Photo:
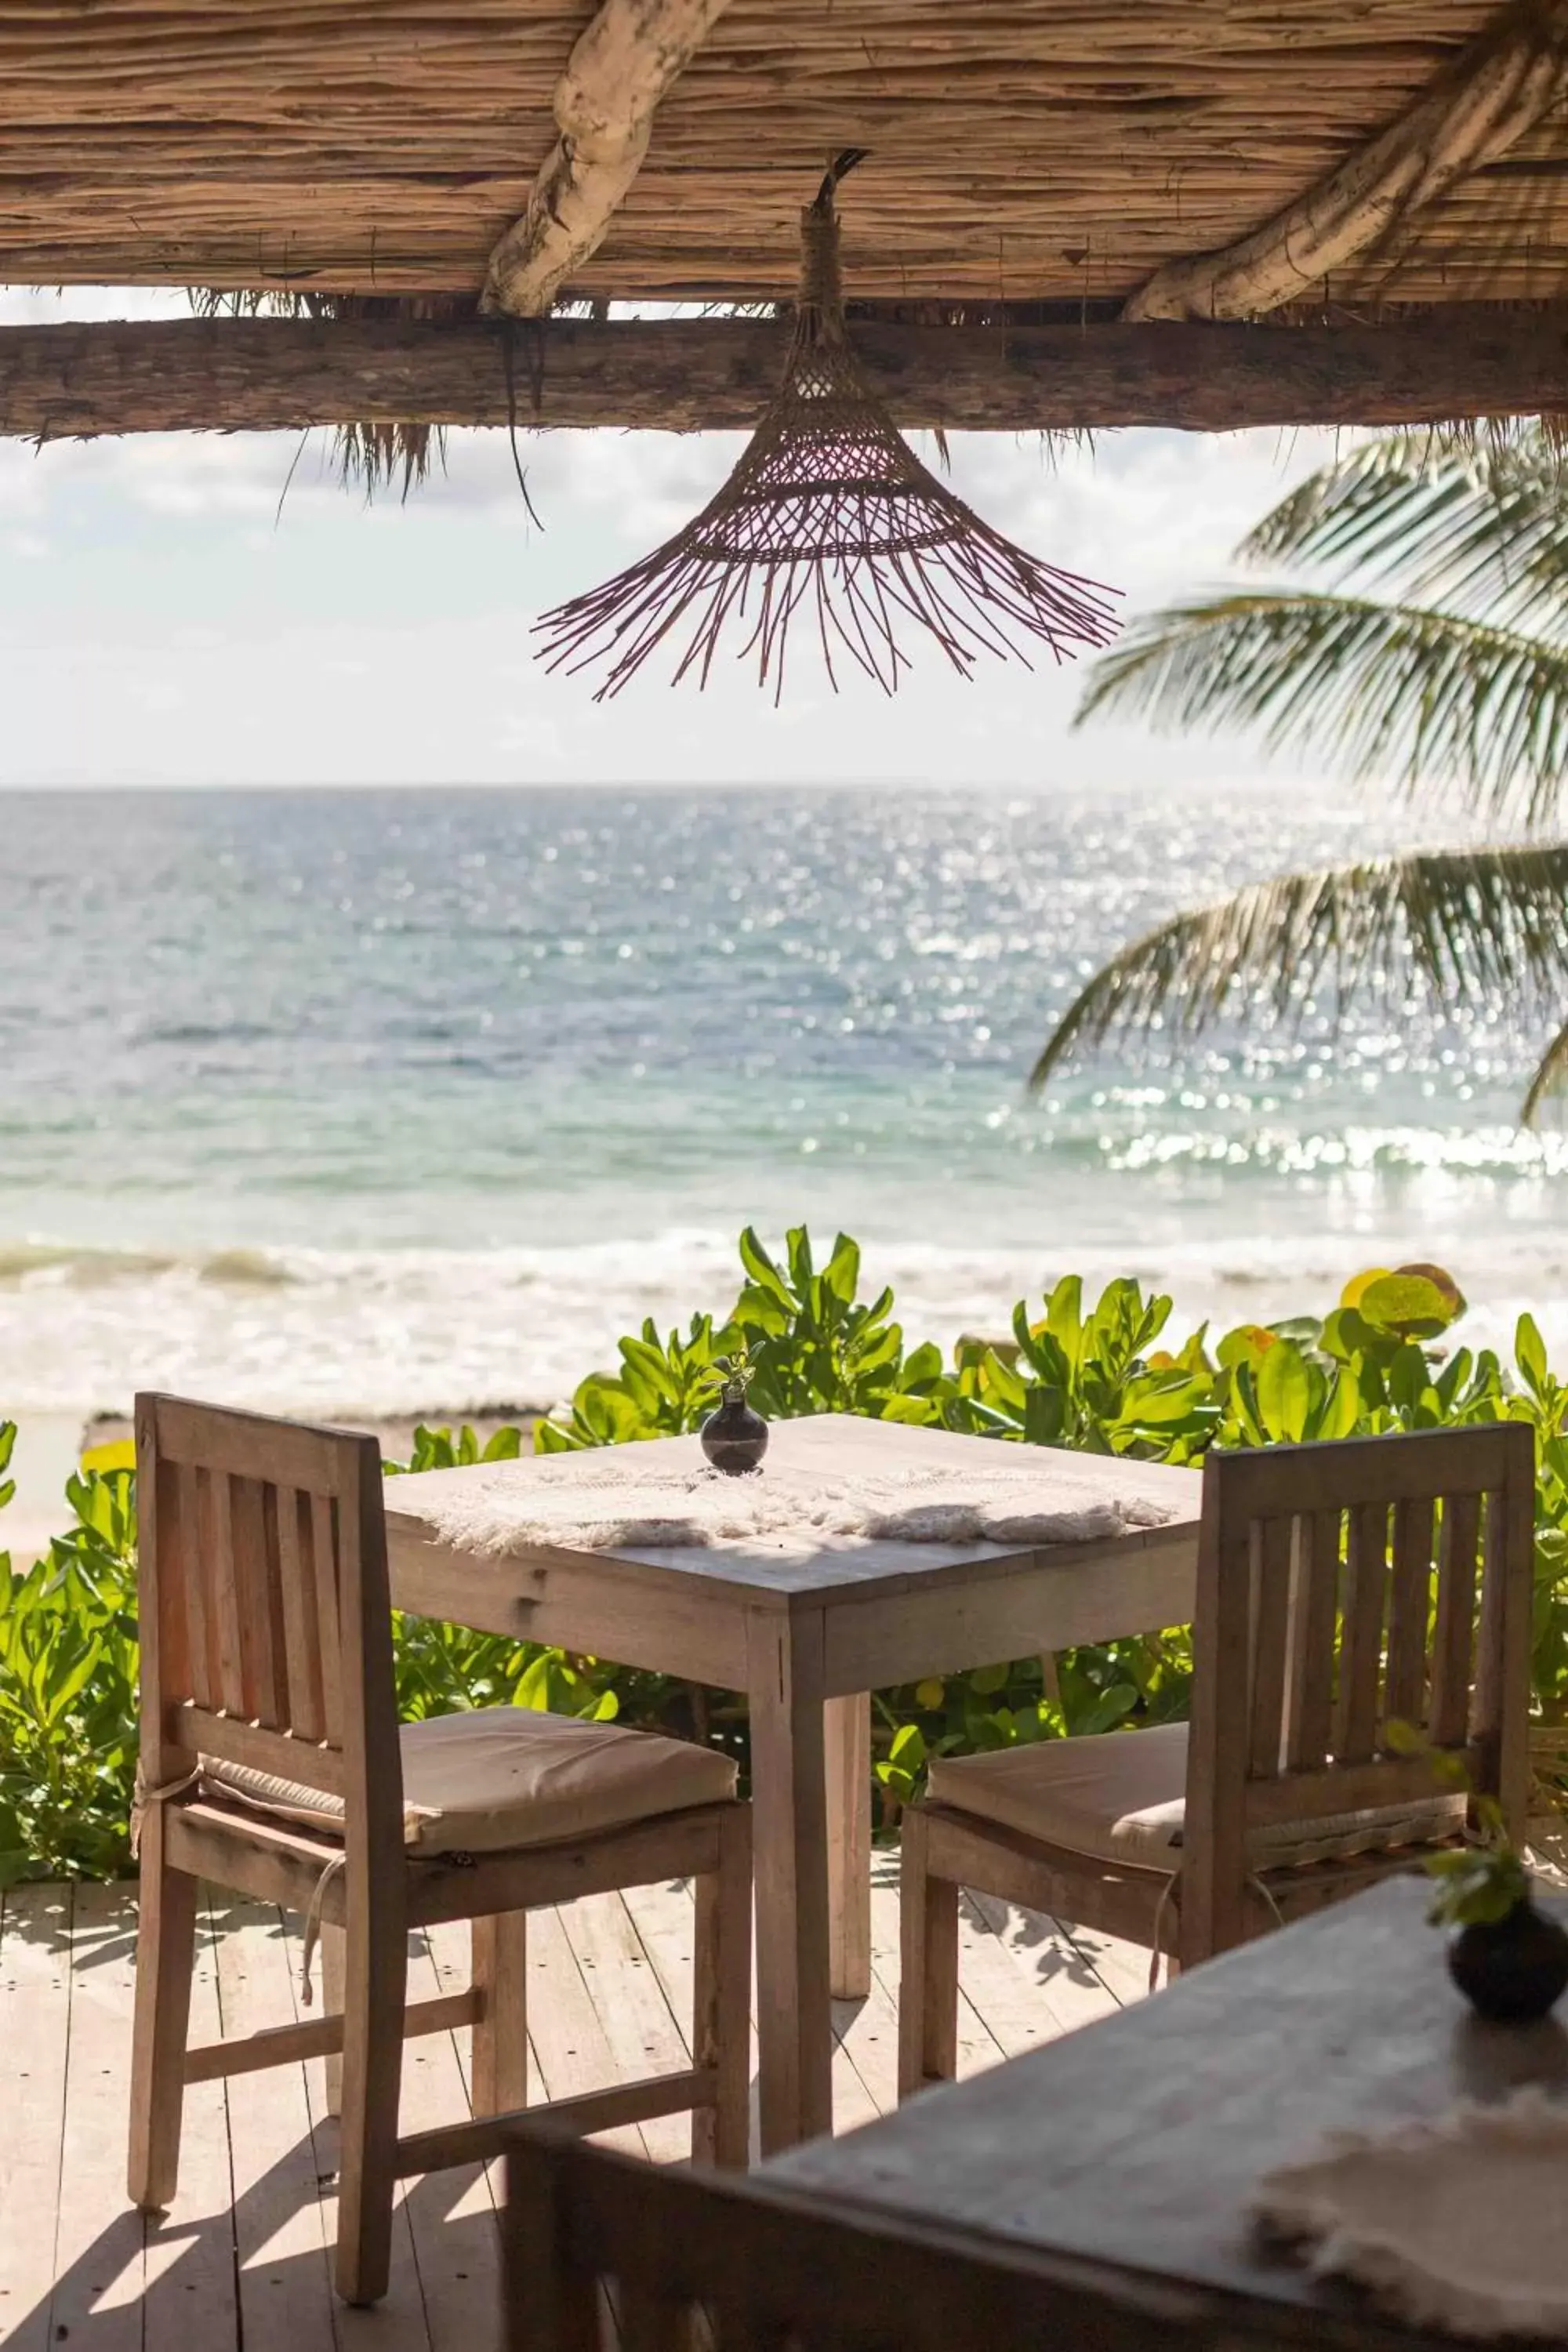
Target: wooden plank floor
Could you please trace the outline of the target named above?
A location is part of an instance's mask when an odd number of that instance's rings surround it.
[[[123,2173],[135,1910],[133,1887],[24,1886],[0,1898],[0,2347],[21,2352],[331,2352],[373,2343],[392,2352],[470,2352],[492,2340],[495,2262],[491,2183],[478,2168],[407,2183],[395,2233],[391,2295],[374,2313],[346,2310],[331,2294],[329,2255],[334,2229],[335,2126],[325,2119],[321,2062],[270,2070],[187,2091],[180,2195],[167,2218],[144,2221],[125,2205]],[[559,2096],[685,2060],[693,1912],[688,1888],[667,1885],[533,1915],[529,1943],[532,2097]],[[960,2069],[969,2074],[1106,2014],[1143,1990],[1147,1956],[989,1901],[969,1900],[963,1909]],[[299,1922],[261,1906],[214,1897],[202,1913],[192,2038],[243,2034],[298,2015]],[[895,2105],[898,1904],[895,1857],[878,1854],[873,1901],[873,1992],[864,2003],[839,2005],[835,2083],[838,2129],[869,2120]],[[405,2127],[455,2119],[466,2112],[467,2032],[408,2043],[404,2075]],[[416,1938],[409,1968],[413,1998],[466,1982],[467,1930]],[[662,2160],[685,2153],[688,2126],[678,2117],[619,2134],[620,2142]]]

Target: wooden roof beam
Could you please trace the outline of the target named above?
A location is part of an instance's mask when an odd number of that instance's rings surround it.
[[[526,316],[543,315],[574,271],[598,248],[645,159],[657,106],[721,17],[730,0],[606,0],[577,41],[553,94],[553,110],[560,134],[538,175],[524,215],[499,239],[490,257],[479,308],[486,312]]]
[[[1363,327],[1123,324],[929,327],[858,319],[851,329],[856,349],[900,425],[1016,432],[1154,425],[1206,430],[1317,424],[1385,425],[1568,409],[1568,306],[1536,312],[1479,306]],[[0,328],[0,435],[43,440],[131,432],[199,429],[292,430],[348,421],[496,425],[509,421],[509,394],[500,331],[480,320],[302,320],[261,317]],[[513,374],[521,425],[750,429],[777,386],[787,327],[746,318],[605,321],[556,318],[520,337]]]
[[[1456,182],[1501,157],[1562,99],[1568,87],[1568,0],[1521,0],[1496,20],[1413,108],[1270,221],[1227,248],[1165,264],[1124,305],[1126,320],[1237,320],[1254,318],[1312,293],[1326,277],[1372,251],[1411,213],[1440,197]]]

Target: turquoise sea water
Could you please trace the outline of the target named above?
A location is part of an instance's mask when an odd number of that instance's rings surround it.
[[[0,1410],[118,1408],[145,1381],[290,1409],[395,1412],[555,1396],[636,1319],[727,1303],[739,1224],[848,1226],[921,1334],[1000,1323],[1012,1299],[1064,1269],[1136,1272],[1173,1290],[1183,1322],[1327,1304],[1359,1265],[1437,1255],[1452,1263],[1490,1338],[1530,1299],[1567,1349],[1564,1139],[1521,1138],[1512,1115],[1538,1042],[1497,1022],[1317,1024],[1304,1042],[1225,1039],[1184,1062],[1096,1063],[1028,1102],[1023,1080],[1049,1022],[1098,959],[1173,908],[1290,865],[1371,854],[1412,834],[1407,818],[1286,788],[1165,793],[1150,770],[1112,793],[936,790],[0,793]]]

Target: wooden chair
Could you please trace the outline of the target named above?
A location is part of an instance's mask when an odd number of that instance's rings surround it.
[[[959,1890],[965,1886],[1173,1955],[1184,1969],[1413,1864],[1413,1848],[1463,1835],[1465,1806],[1422,1756],[1390,1751],[1385,1727],[1402,1720],[1465,1762],[1473,1789],[1496,1798],[1512,1835],[1522,1834],[1525,1810],[1534,1511],[1533,1432],[1521,1423],[1214,1454],[1205,1462],[1190,1724],[1041,1743],[932,1765],[926,1801],[903,1815],[900,2095],[955,2073]]]
[[[374,1439],[146,1395],[136,1405],[141,1549],[142,1730],[139,1802],[142,1861],[129,2172],[132,2202],[161,2209],[176,2191],[184,2084],[341,2052],[342,2144],[336,2284],[348,2302],[372,2302],[386,2291],[395,2179],[495,2155],[508,2115],[526,2106],[525,1916],[528,1907],[689,1874],[698,1882],[691,2069],[616,2087],[552,2107],[585,2132],[691,2108],[695,2155],[743,2167],[749,2140],[750,1810],[733,1798],[733,1768],[714,1751],[612,1726],[500,1707],[402,1727],[396,1717],[381,1461]],[[306,1912],[310,1928],[340,1929],[341,2013],[203,2048],[186,2049],[197,1884],[201,1879]],[[398,2137],[403,2037],[465,2023],[473,2024],[472,2120]],[[405,2006],[409,1930],[458,1917],[472,1921],[473,1983],[466,1992]]]
[[[1170,2287],[1102,2264],[994,2243],[983,2256],[931,2230],[866,2210],[837,2210],[824,2198],[754,2174],[742,2178],[656,2168],[558,2134],[546,2126],[519,2128],[509,2141],[503,2231],[503,2352],[1169,2352],[1184,2345],[1278,2352],[1280,2338],[1202,2325]]]

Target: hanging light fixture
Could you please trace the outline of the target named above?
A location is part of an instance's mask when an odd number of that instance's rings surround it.
[[[693,676],[705,686],[727,624],[744,633],[738,656],[757,656],[759,682],[782,696],[786,639],[798,614],[814,621],[831,684],[844,656],[891,694],[911,662],[901,640],[922,629],[965,677],[982,653],[1025,661],[1043,646],[1058,662],[1115,634],[1112,591],[1041,562],[998,533],[930,471],[902,436],[856,358],[845,327],[835,188],[857,154],[841,158],[802,217],[802,270],[793,334],[781,387],[731,475],[705,509],[674,538],[606,583],[552,610],[539,621],[540,656],[552,670],[605,670],[595,699],[613,697],[667,645],[674,655],[673,683]]]

